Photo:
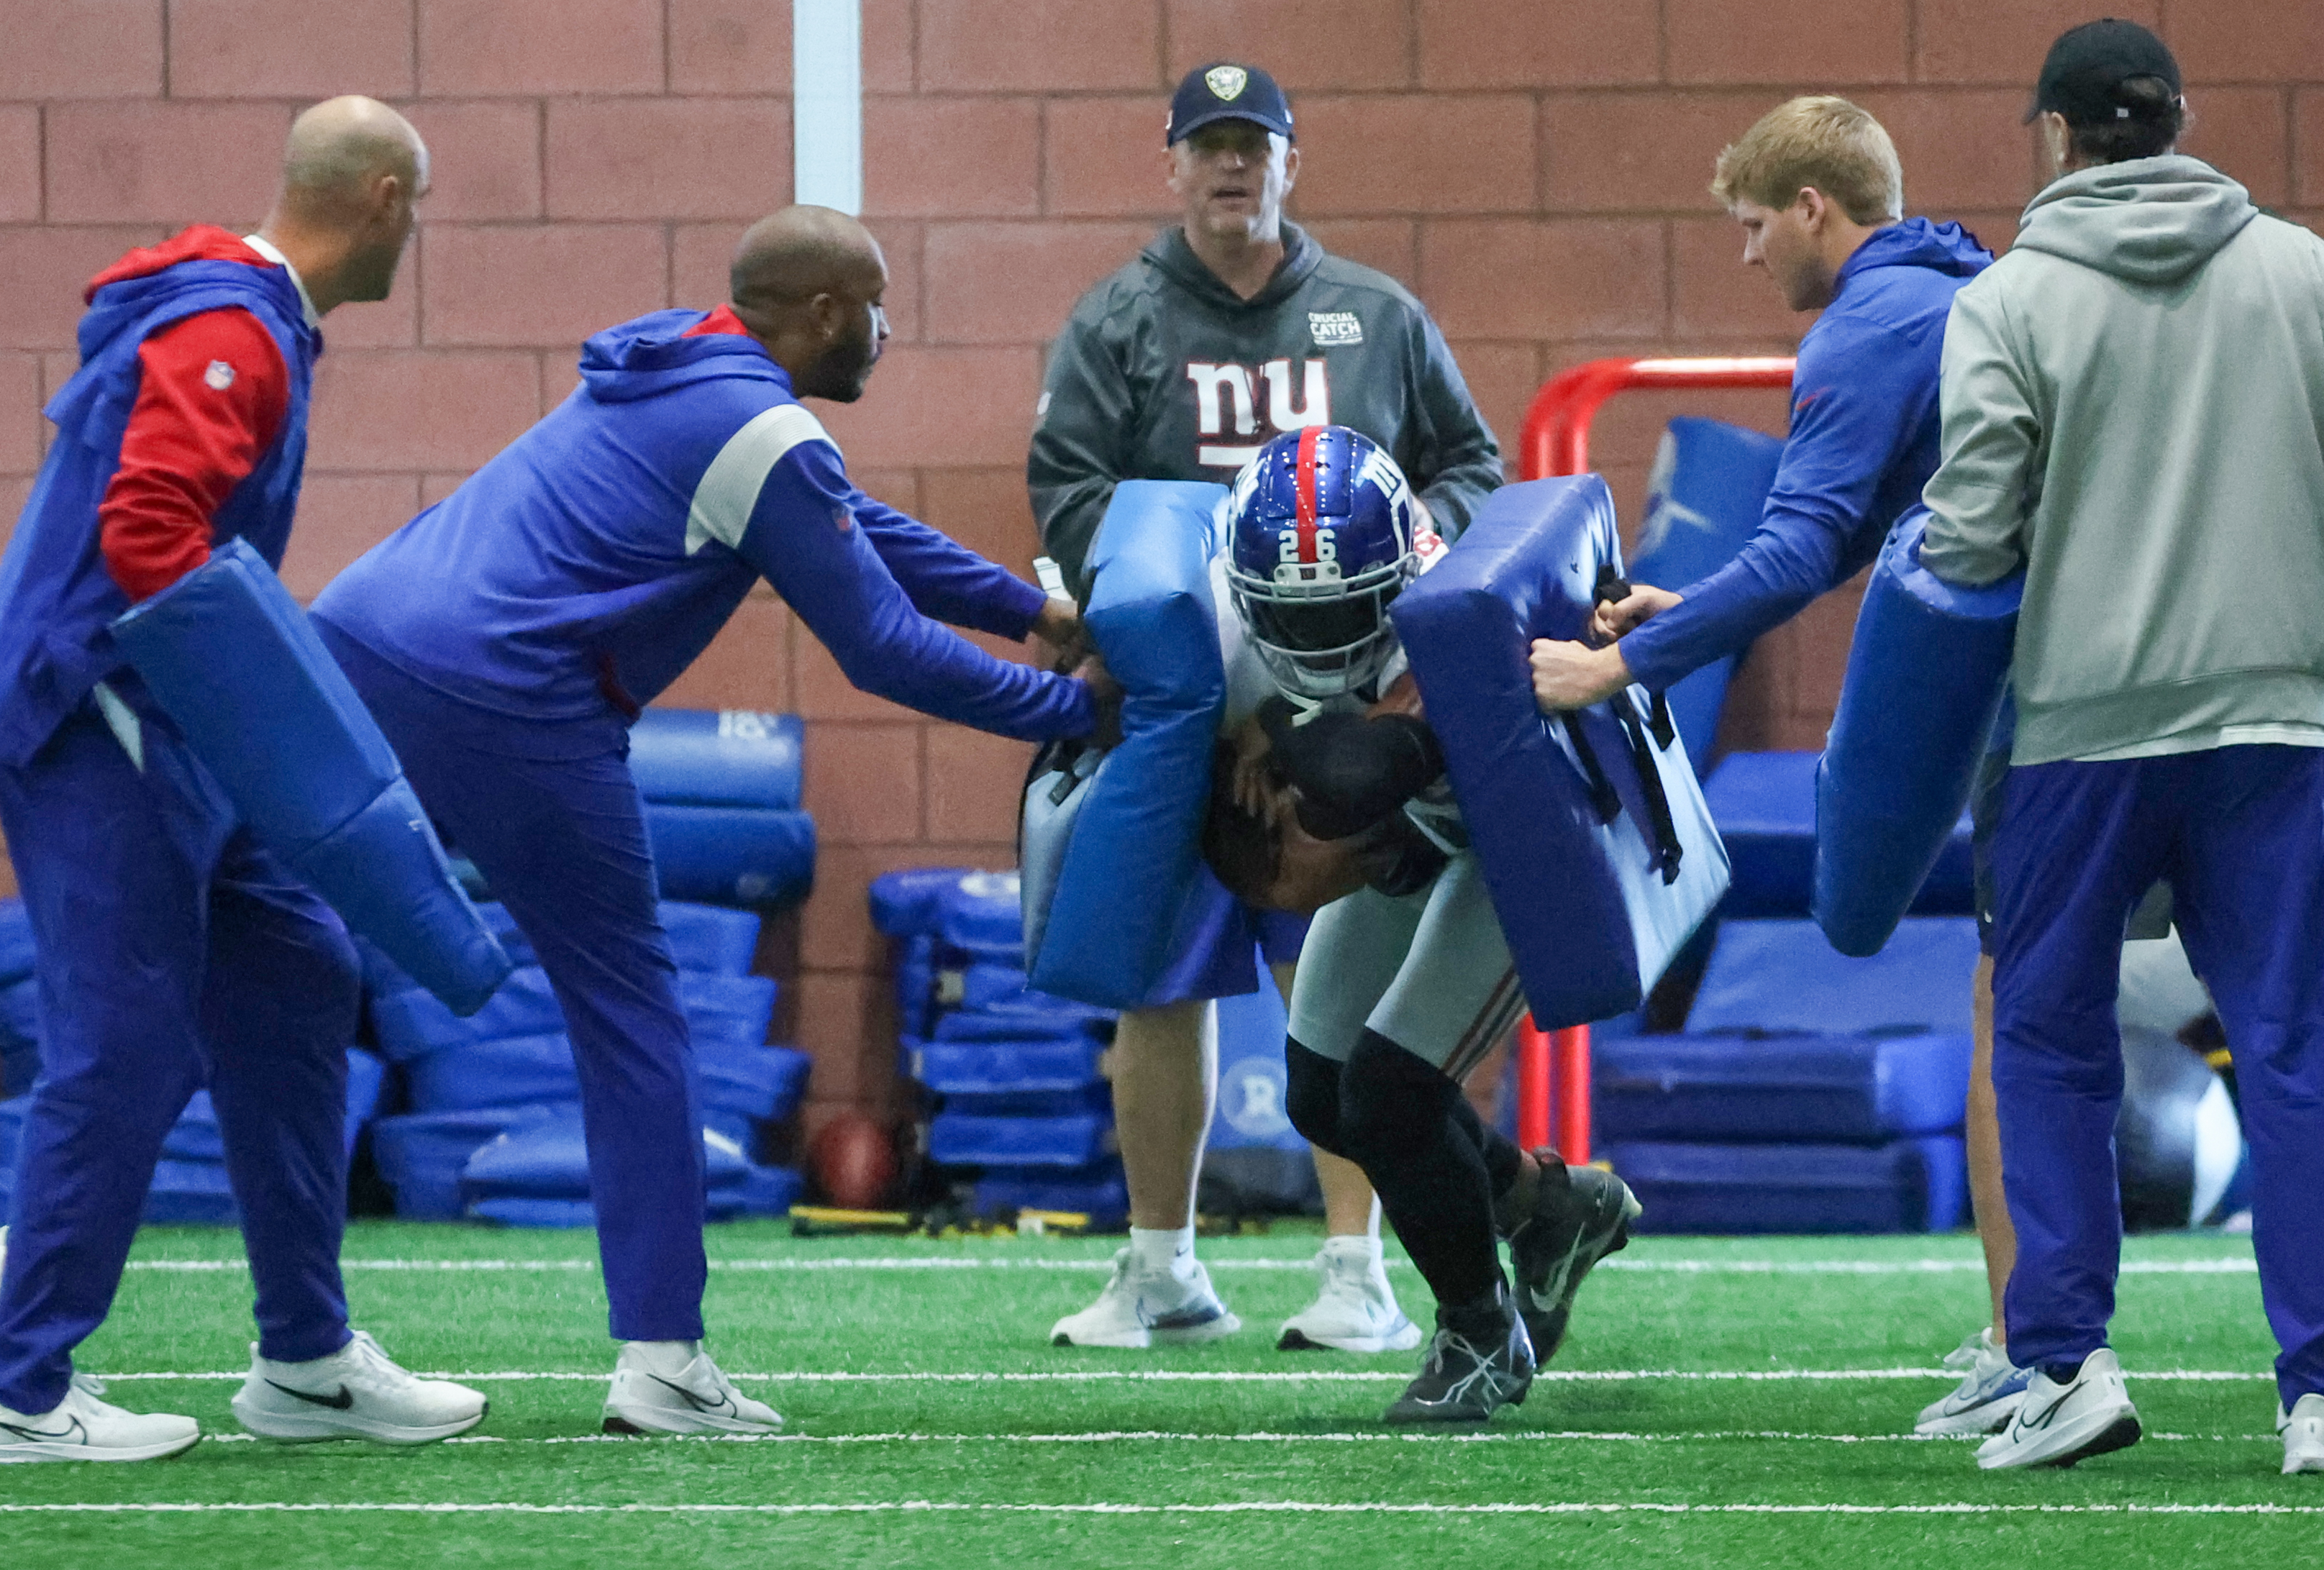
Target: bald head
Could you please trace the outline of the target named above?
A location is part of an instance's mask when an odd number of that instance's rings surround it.
[[[286,150],[281,189],[261,233],[290,259],[319,313],[339,303],[385,300],[414,223],[414,203],[426,193],[429,180],[428,152],[414,128],[397,112],[370,97],[346,95],[315,105],[296,117]]]
[[[881,301],[888,277],[883,256],[874,238],[853,217],[826,207],[799,205],[786,208],[750,226],[739,245],[730,269],[730,297],[735,313],[790,374],[796,393],[848,402],[859,397],[888,332]]]
[[[418,133],[399,113],[373,98],[352,95],[327,99],[303,111],[293,123],[283,165],[284,205],[318,221],[343,217],[364,207],[382,177],[394,177],[408,196],[416,196],[425,186],[428,156]]]

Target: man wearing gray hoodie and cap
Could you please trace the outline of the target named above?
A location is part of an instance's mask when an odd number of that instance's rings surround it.
[[[1955,299],[1941,374],[1942,463],[1923,494],[1931,512],[1922,564],[1949,582],[1980,586],[2026,570],[2013,674],[2017,725],[1993,845],[1995,1051],[2005,1188],[2019,1245],[2005,1302],[2012,1361],[2038,1370],[2015,1419],[1978,1452],[1983,1468],[2061,1465],[2136,1442],[2140,1427],[2107,1335],[2119,1255],[2120,1224],[2112,1137],[2124,1078],[2114,1006],[2125,922],[2153,881],[2168,881],[2187,951],[2214,995],[2236,1055],[2255,1178],[2255,1240],[2265,1309],[2282,1352],[2276,1363],[2285,1472],[2324,1472],[2324,1193],[2311,1169],[2324,1141],[2324,241],[2255,209],[2242,186],[2173,148],[2185,115],[2177,65],[2158,38],[2134,23],[2106,20],[2066,32],[2045,61],[2032,114],[2056,178],[2028,207],[2015,246]]]

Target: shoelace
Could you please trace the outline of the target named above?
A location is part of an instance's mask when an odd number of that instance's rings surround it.
[[[1448,1387],[1444,1396],[1447,1401],[1462,1399],[1482,1381],[1489,1388],[1492,1379],[1492,1371],[1485,1357],[1464,1336],[1448,1330],[1439,1330],[1432,1344],[1428,1362],[1430,1372],[1442,1372],[1447,1352],[1457,1347],[1472,1360],[1471,1371]]]
[[[77,1372],[71,1376],[70,1387],[78,1390],[93,1399],[101,1399],[108,1388],[100,1377],[89,1373]]]
[[[1982,1353],[1982,1332],[1963,1343],[1942,1359],[1942,1367],[1953,1371],[1966,1371],[1974,1367]]]

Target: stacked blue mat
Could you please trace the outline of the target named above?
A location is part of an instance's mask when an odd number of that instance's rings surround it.
[[[519,1226],[594,1225],[575,1065],[557,1002],[528,945],[501,906],[485,905],[481,910],[520,966],[478,1014],[460,1020],[374,952],[364,953],[373,1028],[382,1048],[402,1074],[411,1110],[373,1127],[374,1162],[394,1195],[397,1214],[414,1219],[479,1218]],[[765,1128],[790,1117],[803,1094],[810,1061],[803,1052],[766,1045],[778,984],[750,973],[761,919],[754,912],[665,900],[659,913],[678,965],[680,999],[688,1017],[698,1074],[709,1212],[713,1219],[786,1214],[804,1188],[798,1171],[754,1160]]]
[[[1705,797],[1730,856],[1732,876],[1709,962],[1682,1033],[1596,1039],[1593,1115],[1600,1148],[1648,1206],[1640,1229],[1665,1233],[1854,1233],[1948,1230],[1967,1221],[1966,1165],[1961,1139],[1970,1053],[1970,991],[1977,956],[1966,819],[1960,826],[1908,917],[1879,956],[1856,960],[1838,955],[1807,916],[1815,847],[1815,753],[1731,753],[1707,780]]]
[[[1683,1033],[1602,1039],[1593,1043],[1593,1119],[1601,1153],[1646,1205],[1640,1231],[1706,1233],[1892,1233],[1948,1230],[1966,1222],[1967,1177],[1962,1134],[1971,1050],[1970,993],[1978,950],[1974,921],[1958,918],[1907,918],[1881,955],[1857,960],[1835,954],[1813,922],[1800,918],[1724,920]]]
[[[1032,991],[1028,983],[1018,874],[928,867],[889,873],[872,882],[869,895],[874,928],[896,941],[896,979],[904,1071],[934,1097],[927,1154],[938,1165],[973,1173],[973,1204],[982,1214],[1038,1209],[1086,1214],[1101,1229],[1125,1223],[1129,1202],[1114,1139],[1111,1094],[1102,1063],[1114,1013]]]

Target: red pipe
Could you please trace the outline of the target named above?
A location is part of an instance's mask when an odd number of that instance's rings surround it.
[[[1619,392],[1646,389],[1779,389],[1790,386],[1795,362],[1789,356],[1681,358],[1608,358],[1568,367],[1543,385],[1527,411],[1519,439],[1520,477],[1526,480],[1588,472],[1588,433],[1599,407]],[[1553,1143],[1569,1164],[1590,1160],[1590,1032],[1586,1024],[1544,1033],[1527,1015],[1516,1030],[1517,1120],[1520,1145],[1528,1150]]]

